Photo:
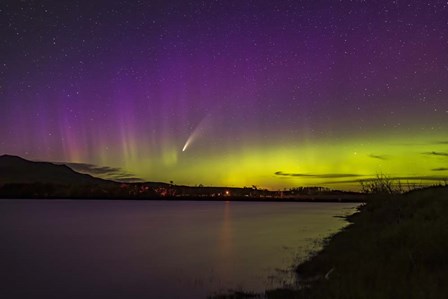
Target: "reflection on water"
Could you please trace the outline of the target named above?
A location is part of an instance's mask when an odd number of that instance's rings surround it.
[[[262,291],[267,287],[276,287],[275,277],[278,269],[288,269],[296,258],[303,259],[313,247],[315,241],[334,233],[346,224],[342,219],[333,216],[347,214],[354,211],[355,204],[301,203],[209,202],[175,201],[0,201],[0,289],[11,298],[200,298],[214,292],[235,289]]]
[[[226,201],[224,205],[223,212],[223,217],[221,227],[219,234],[218,247],[218,260],[221,266],[221,272],[223,277],[230,277],[233,269],[232,269],[230,261],[235,258],[234,257],[232,238],[231,215],[230,202]]]

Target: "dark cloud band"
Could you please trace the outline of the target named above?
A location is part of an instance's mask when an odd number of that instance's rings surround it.
[[[333,178],[331,179],[340,178],[358,177],[362,177],[362,175],[356,174],[338,174],[334,173],[320,174],[313,174],[293,173],[285,173],[281,171],[278,171],[274,173],[276,176],[291,177],[313,178],[328,179]]]
[[[76,171],[81,173],[85,173],[103,178],[121,182],[143,182],[144,180],[134,176],[134,175],[125,171],[120,168],[111,167],[105,166],[98,166],[93,164],[83,163],[57,163],[60,164],[64,164]]]

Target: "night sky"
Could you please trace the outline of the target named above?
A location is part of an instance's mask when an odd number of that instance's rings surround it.
[[[321,185],[333,188],[356,188],[359,181],[381,173],[407,181],[433,183],[448,177],[448,1],[110,1],[49,1],[7,0],[0,2],[0,153],[18,155],[31,160],[69,162],[75,168],[118,179],[160,181],[192,185],[258,186],[274,189],[305,185]]]

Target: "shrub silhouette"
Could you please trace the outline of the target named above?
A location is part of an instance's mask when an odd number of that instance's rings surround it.
[[[360,181],[361,187],[361,192],[369,194],[399,194],[403,193],[403,189],[401,181],[393,182],[395,180],[383,174],[377,174],[375,179]]]

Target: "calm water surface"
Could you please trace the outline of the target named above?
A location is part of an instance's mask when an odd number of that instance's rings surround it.
[[[259,291],[276,286],[286,279],[281,270],[286,270],[298,260],[303,259],[315,248],[317,242],[342,228],[346,223],[343,219],[333,216],[346,215],[354,212],[357,204],[324,203],[206,202],[182,201],[23,201],[1,200],[0,208],[0,290],[8,298],[204,298],[210,294],[230,289]]]

